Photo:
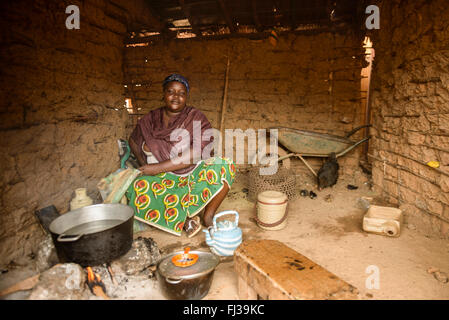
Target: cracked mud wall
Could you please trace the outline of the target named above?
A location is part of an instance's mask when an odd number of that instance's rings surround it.
[[[90,196],[94,198],[98,196],[96,186],[98,181],[119,167],[117,139],[125,136],[125,129],[128,118],[123,108],[124,96],[122,63],[123,55],[123,41],[130,21],[136,24],[139,20],[132,12],[143,13],[141,1],[116,1],[100,0],[78,1],[9,1],[1,4],[2,47],[0,52],[2,73],[0,79],[2,90],[1,96],[0,147],[0,264],[6,264],[13,260],[17,262],[35,251],[37,243],[42,240],[43,235],[33,211],[54,204],[61,214],[67,211],[75,188],[86,187]],[[69,30],[65,28],[66,7],[72,4],[78,5],[80,10],[80,30]]]
[[[381,28],[371,32],[376,53],[373,71],[372,97],[373,139],[371,150],[373,166],[373,178],[376,189],[393,204],[404,210],[406,221],[427,235],[449,238],[449,26],[447,20],[449,16],[449,8],[446,0],[420,1],[377,1],[381,11]],[[430,161],[437,161],[441,164],[437,170],[425,165]]]

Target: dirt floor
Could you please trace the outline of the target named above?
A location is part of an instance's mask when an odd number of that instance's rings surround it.
[[[363,196],[376,197],[370,190],[368,179],[361,174],[351,179],[340,178],[336,186],[317,192],[312,174],[300,171],[297,175],[297,189],[315,190],[318,196],[314,199],[299,197],[289,205],[287,225],[282,231],[266,231],[258,227],[253,220],[254,214],[254,203],[247,199],[248,180],[247,175],[240,173],[228,196],[218,211],[234,209],[239,212],[239,226],[243,232],[243,240],[252,239],[270,239],[279,240],[320,265],[360,290],[360,299],[449,299],[449,284],[437,280],[432,274],[428,273],[428,268],[436,268],[449,275],[449,241],[428,238],[419,233],[411,226],[403,226],[400,238],[391,238],[379,235],[365,233],[362,229],[362,222],[364,211],[358,203],[358,199]],[[234,270],[232,257],[222,258],[215,272],[214,278],[209,294],[203,299],[238,299],[237,284],[237,275]],[[191,239],[184,235],[177,237],[149,226],[146,230],[134,236],[152,237],[164,254],[183,249],[187,246],[196,249],[208,250],[203,231]],[[128,283],[127,294],[121,292],[122,299],[164,299],[160,292],[156,281],[146,279]],[[25,278],[32,272],[17,268],[2,276],[1,287],[5,287]],[[371,273],[366,273],[369,266],[378,266],[380,276],[379,289],[367,289],[365,283]],[[358,186],[358,190],[347,190],[348,183]],[[16,296],[11,295],[8,299],[21,299],[27,296],[17,294]],[[332,202],[324,200],[328,194],[332,195]]]
[[[239,212],[239,224],[243,232],[243,239],[272,239],[281,241],[359,289],[361,299],[449,299],[449,283],[442,283],[426,271],[433,266],[449,275],[449,241],[428,238],[405,226],[399,238],[393,238],[367,233],[362,230],[362,220],[365,212],[358,203],[358,199],[363,196],[376,197],[371,191],[366,177],[362,176],[350,179],[341,178],[336,186],[317,192],[311,174],[302,172],[297,177],[298,190],[303,189],[314,190],[319,196],[315,199],[300,197],[290,204],[287,227],[279,231],[266,231],[258,227],[251,219],[254,215],[254,203],[247,200],[246,192],[241,191],[249,187],[245,174],[236,180],[227,198],[218,211],[234,209]],[[237,276],[234,271],[232,258],[223,258],[216,270],[210,292],[204,299],[238,299],[237,284]],[[164,232],[152,229],[144,233],[155,239],[159,246],[167,251],[176,250],[188,245],[194,248],[207,248],[203,232],[190,239],[184,236],[176,238]],[[365,282],[373,272],[366,269],[370,266],[378,266],[380,276],[379,289],[367,289]],[[347,190],[348,183],[360,187],[356,190]],[[332,194],[333,202],[328,202],[324,199],[328,194]]]

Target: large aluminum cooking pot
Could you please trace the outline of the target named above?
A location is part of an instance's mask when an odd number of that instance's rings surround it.
[[[84,266],[92,266],[107,263],[127,253],[131,247],[133,239],[133,222],[134,212],[132,208],[126,205],[120,204],[98,204],[85,207],[71,211],[57,218],[50,224],[49,229],[51,233],[59,259],[63,262],[74,262]]]

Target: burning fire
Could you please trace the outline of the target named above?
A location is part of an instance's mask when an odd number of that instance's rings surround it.
[[[87,273],[87,284],[91,291],[91,292],[97,296],[104,298],[105,300],[109,300],[109,298],[106,294],[106,289],[104,284],[99,275],[95,273],[91,267],[86,267]]]

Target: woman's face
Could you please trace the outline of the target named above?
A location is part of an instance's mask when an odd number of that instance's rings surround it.
[[[182,111],[186,105],[187,95],[187,91],[185,86],[182,83],[175,81],[167,83],[164,92],[164,100],[167,108],[169,112],[174,113],[178,113]]]

